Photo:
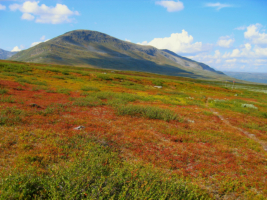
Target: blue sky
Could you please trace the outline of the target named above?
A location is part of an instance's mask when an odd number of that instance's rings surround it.
[[[95,0],[0,0],[0,48],[6,50],[12,51],[26,49],[41,42],[51,39],[66,32],[78,29],[85,29],[99,31],[123,40],[128,40],[134,43],[145,45],[151,45],[161,49],[168,49],[180,55],[205,63],[218,70],[258,72],[267,72],[267,0],[230,0],[226,1],[198,0]]]

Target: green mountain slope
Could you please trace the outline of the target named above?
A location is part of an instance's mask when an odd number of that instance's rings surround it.
[[[20,52],[10,58],[10,60],[19,61],[57,64],[79,66],[83,66],[122,70],[139,71],[170,75],[196,78],[215,79],[220,80],[227,79],[227,76],[222,73],[215,70],[206,65],[180,56],[168,50],[160,50],[151,46],[145,46],[123,41],[105,34],[99,32],[86,30],[76,30],[64,34],[48,41],[35,46],[29,49]]]

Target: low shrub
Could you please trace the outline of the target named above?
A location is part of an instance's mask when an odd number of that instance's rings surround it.
[[[182,180],[175,176],[166,175],[162,172],[150,166],[138,164],[133,164],[124,162],[119,159],[119,155],[110,151],[107,147],[102,147],[96,144],[89,144],[83,155],[79,155],[71,162],[51,167],[47,173],[39,175],[30,171],[20,172],[14,171],[6,177],[0,184],[1,198],[4,199],[179,199],[210,199],[206,192],[191,184]]]
[[[125,105],[127,106],[122,106],[116,107],[117,113],[120,115],[130,115],[134,116],[136,115],[140,115],[147,118],[152,119],[160,119],[166,121],[175,120],[179,120],[178,116],[175,112],[168,109],[165,109],[152,106],[148,106],[132,105]]]
[[[88,86],[84,86],[80,89],[83,91],[100,91],[99,88]]]
[[[15,103],[15,99],[11,96],[7,96],[7,97],[3,95],[0,97],[0,102],[7,103]]]
[[[6,88],[0,88],[0,95],[6,94],[8,91]]]
[[[22,121],[22,117],[26,116],[25,115],[25,111],[18,109],[15,107],[9,107],[1,111],[0,116],[0,126],[4,125],[11,126],[18,123]]]
[[[96,106],[103,105],[103,103],[99,98],[95,97],[88,96],[86,97],[76,98],[74,101],[73,105],[80,106],[87,106],[91,107]]]
[[[67,94],[65,95],[70,95],[70,91],[72,90],[65,88],[61,88],[57,90],[58,93]]]

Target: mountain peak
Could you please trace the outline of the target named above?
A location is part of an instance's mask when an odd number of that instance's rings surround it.
[[[29,49],[20,52],[11,58],[11,60],[32,62],[58,64],[78,66],[86,66],[112,69],[149,72],[168,75],[181,76],[196,78],[208,78],[212,79],[224,76],[221,72],[216,71],[207,65],[186,58],[178,55],[168,50],[160,50],[151,46],[140,45],[124,41],[97,31],[79,29],[67,32],[66,33],[48,41],[37,45]]]

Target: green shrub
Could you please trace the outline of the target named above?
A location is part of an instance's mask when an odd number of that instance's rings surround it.
[[[33,83],[29,80],[22,78],[19,78],[15,79],[15,80],[20,83],[26,83],[31,84]]]
[[[99,88],[88,86],[83,86],[81,89],[81,90],[86,91],[100,91]]]
[[[65,77],[61,76],[52,76],[53,78],[65,80]]]
[[[0,95],[6,94],[8,91],[6,88],[2,88],[4,89],[0,88]]]
[[[15,103],[15,101],[13,97],[11,96],[7,96],[6,98],[3,94],[0,98],[0,102],[7,103]]]
[[[112,79],[109,75],[105,74],[98,74],[97,77],[98,78],[102,80],[112,80]]]
[[[152,119],[159,119],[167,121],[174,120],[179,120],[178,115],[174,112],[170,110],[156,107],[152,106],[148,106],[130,105],[125,105],[127,106],[122,106],[116,107],[117,113],[120,115],[130,115],[134,116],[136,115],[140,115],[147,118]]]
[[[18,123],[22,121],[22,117],[26,116],[25,115],[25,111],[18,109],[15,107],[9,107],[1,111],[0,116],[0,126],[5,125],[6,125],[10,126]]]
[[[70,91],[72,90],[65,88],[61,88],[57,90],[58,93],[67,94],[65,95],[70,95]]]
[[[19,73],[26,74],[24,73],[31,72],[32,70],[32,68],[28,66],[20,64],[6,63],[0,63],[0,71],[4,72]]]
[[[164,82],[163,80],[159,79],[152,79],[152,84],[156,86],[163,86]]]
[[[70,74],[69,71],[63,71],[62,74],[65,75],[69,75]]]
[[[0,183],[1,198],[4,199],[170,199],[174,199],[178,200],[185,199],[191,200],[196,199],[210,199],[206,192],[198,188],[189,182],[184,181],[175,176],[166,175],[161,171],[150,166],[138,164],[132,164],[121,161],[118,154],[112,152],[105,147],[90,143],[87,148],[83,156],[79,156],[74,160],[63,165],[59,165],[50,167],[47,173],[39,175],[30,171],[21,172],[15,171],[5,177]]]
[[[86,97],[76,98],[73,105],[80,106],[86,106],[91,107],[96,106],[103,105],[103,103],[99,98],[95,97],[88,96]]]

